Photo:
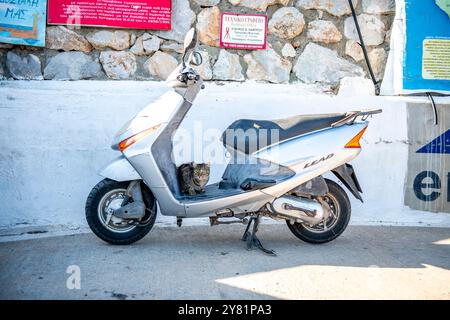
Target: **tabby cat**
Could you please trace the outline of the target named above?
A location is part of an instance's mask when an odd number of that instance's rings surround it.
[[[207,183],[209,179],[210,171],[210,164],[197,164],[192,162],[190,163],[182,164],[178,169],[178,178],[180,186],[181,192],[190,195],[194,195],[205,192],[204,187]]]

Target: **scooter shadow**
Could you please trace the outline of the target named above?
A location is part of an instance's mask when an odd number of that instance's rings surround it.
[[[183,251],[199,257],[205,255],[217,257],[221,259],[233,259],[238,257],[240,261],[252,264],[253,259],[269,261],[268,270],[279,267],[285,267],[301,265],[324,265],[358,267],[364,267],[373,266],[391,268],[422,268],[424,263],[450,270],[450,260],[446,259],[450,253],[450,245],[435,245],[439,241],[450,236],[448,229],[433,228],[436,232],[425,232],[425,228],[377,226],[349,226],[343,234],[333,241],[322,244],[312,244],[301,241],[293,235],[285,224],[261,224],[257,235],[264,246],[275,251],[277,256],[270,256],[257,249],[247,250],[242,238],[245,226],[235,225],[217,226],[213,227],[199,226],[156,228],[145,238],[132,246],[137,246],[144,250],[167,250],[171,252]]]

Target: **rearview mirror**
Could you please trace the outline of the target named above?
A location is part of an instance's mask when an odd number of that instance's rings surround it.
[[[198,51],[193,51],[190,56],[189,59],[189,63],[192,65],[197,66],[201,65],[203,61],[201,53],[197,52]]]

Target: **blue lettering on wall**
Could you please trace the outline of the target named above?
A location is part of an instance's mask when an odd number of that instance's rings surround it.
[[[419,173],[414,180],[413,187],[415,195],[418,199],[426,202],[435,201],[440,195],[438,191],[425,192],[426,189],[441,189],[441,181],[439,176],[435,172],[431,171],[424,171]],[[431,183],[425,183],[424,180],[427,179],[431,179]]]

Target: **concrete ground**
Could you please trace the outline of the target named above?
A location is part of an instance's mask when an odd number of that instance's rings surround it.
[[[267,256],[258,251],[246,251],[244,243],[239,240],[244,227],[239,225],[213,227],[195,226],[179,228],[156,228],[140,242],[130,246],[111,246],[99,240],[92,234],[79,234],[68,236],[0,243],[0,299],[367,299],[450,299],[450,229],[446,228],[366,226],[350,226],[342,236],[333,242],[319,246],[307,244],[296,239],[284,225],[261,225],[259,235],[266,247],[277,250],[278,257]],[[80,272],[80,289],[67,289],[68,271],[79,268]]]

